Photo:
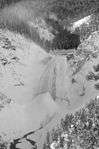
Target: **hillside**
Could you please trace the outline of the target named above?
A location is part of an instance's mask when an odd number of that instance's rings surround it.
[[[99,60],[98,51],[99,46],[98,43],[99,38],[99,33],[97,32],[92,33],[90,37],[79,46],[77,51],[73,50],[65,51],[63,53],[66,55],[62,55],[62,51],[61,52],[48,54],[38,46],[30,40],[28,40],[22,36],[14,33],[7,30],[1,30],[0,32],[1,60],[0,58],[1,74],[1,82],[0,86],[1,96],[1,107],[0,118],[1,130],[0,128],[1,135],[5,142],[9,142],[8,144],[15,139],[20,138],[21,142],[25,142],[27,144],[26,138],[22,139],[23,136],[28,133],[34,131],[42,126],[42,128],[39,132],[31,133],[28,137],[36,141],[38,145],[38,148],[42,147],[46,133],[55,127],[65,115],[67,113],[73,112],[82,107],[86,105],[91,99],[95,98],[98,94],[98,58]],[[42,139],[39,140],[40,135],[42,135]]]
[[[63,67],[64,66],[62,63],[62,68],[60,65],[60,69],[57,70],[63,70],[58,74],[57,75],[56,84],[58,84],[56,88],[56,99],[59,104],[60,105],[62,110],[61,111],[53,121],[46,127],[45,128],[45,133],[50,132],[55,128],[56,131],[59,127],[61,130],[60,125],[61,118],[66,116],[66,113],[75,113],[77,110],[79,113],[79,109],[85,107],[87,103],[90,103],[90,101],[99,95],[98,88],[99,90],[98,81],[98,60],[99,56],[98,45],[99,36],[98,32],[94,32],[88,39],[79,46],[78,51],[69,51],[66,57],[68,61],[67,64],[69,68],[65,70]],[[65,63],[65,67],[66,69],[66,65]],[[66,58],[65,61],[66,63]],[[66,105],[67,102],[67,107]],[[60,85],[61,83],[61,87]]]
[[[89,120],[95,125],[94,128],[98,129],[98,124],[93,120],[97,120],[93,115],[91,118],[91,114],[96,114],[94,110],[97,110],[98,100],[96,100],[99,95],[99,28],[98,1],[84,0],[77,1],[63,0],[64,1],[53,0],[49,1],[41,0],[34,1],[28,0],[18,2],[15,0],[15,4],[10,0],[4,2],[4,4],[0,10],[0,149],[32,149],[33,147],[36,149],[49,149],[49,147],[55,140],[58,145],[58,149],[63,148],[60,144],[57,139],[63,139],[59,136],[62,135],[68,130],[69,136],[69,142],[75,138],[73,146],[65,147],[71,149],[83,147],[82,142],[81,147],[79,140],[80,135],[75,133],[74,125],[80,120],[79,126],[77,129],[77,133],[81,133],[83,138],[81,141],[84,141],[84,135],[95,135],[92,126],[89,131]],[[85,139],[84,149],[95,147],[98,149],[99,146],[89,140],[90,142],[87,148],[88,143]],[[72,124],[72,119],[69,123],[69,118],[73,117],[73,134],[69,128]],[[81,116],[85,114],[86,123],[82,122]],[[92,106],[94,105],[92,113],[88,111],[88,107]],[[88,130],[83,130],[83,125],[88,127]],[[0,1],[1,5],[3,1]],[[90,138],[94,140],[94,137]],[[52,135],[51,138],[48,136]]]
[[[98,149],[99,147],[99,99],[97,98],[93,100],[92,100],[83,108],[82,108],[73,114],[72,113],[68,114],[66,114],[65,118],[61,120],[60,128],[54,129],[50,132],[48,132],[46,136],[46,140],[43,146],[43,149],[50,149],[48,148],[55,149],[53,148],[61,149],[59,148],[64,149],[64,148],[73,149],[81,149],[85,148],[87,149],[91,148]]]

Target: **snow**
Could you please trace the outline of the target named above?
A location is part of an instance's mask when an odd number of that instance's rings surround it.
[[[48,92],[40,95],[36,96],[38,92],[38,85],[40,82],[40,78],[42,75],[46,66],[46,65],[40,62],[46,58],[52,57],[51,56],[51,55],[47,53],[42,49],[30,40],[26,40],[25,38],[20,35],[4,30],[0,30],[0,37],[4,38],[8,38],[11,42],[11,44],[15,46],[16,50],[14,51],[13,55],[9,56],[9,52],[10,50],[10,55],[12,51],[11,48],[7,50],[0,45],[0,51],[2,55],[2,51],[7,54],[2,56],[4,57],[2,58],[9,58],[10,63],[7,63],[4,67],[1,62],[0,64],[1,70],[1,74],[2,74],[0,78],[1,81],[0,86],[0,92],[1,92],[8,97],[12,99],[9,105],[7,105],[1,110],[0,115],[0,134],[2,134],[2,132],[6,134],[8,138],[8,140],[13,140],[13,138],[21,137],[26,133],[34,130],[40,127],[41,123],[46,120],[48,116],[49,120],[55,114],[58,109],[58,107],[51,96]],[[18,58],[18,62],[16,61],[12,61],[13,56],[19,57]],[[1,41],[4,42],[4,40]]]
[[[81,19],[79,19],[79,20],[72,23],[72,31],[75,31],[75,29],[83,25],[84,24],[89,25],[90,21],[91,21],[92,15],[89,15]]]
[[[20,143],[16,145],[17,148],[24,149],[33,149],[32,145],[28,142],[24,140],[23,140],[21,144]]]
[[[28,132],[38,129],[42,124],[44,128],[38,135],[37,140],[39,144],[39,149],[40,148],[47,130],[49,130],[59,123],[61,118],[64,117],[67,112],[73,112],[79,108],[85,105],[90,99],[90,97],[93,98],[99,95],[97,91],[93,88],[93,82],[89,82],[86,80],[86,76],[89,71],[92,70],[92,66],[99,61],[99,57],[90,60],[85,63],[81,67],[80,71],[73,76],[73,72],[75,68],[73,64],[72,68],[73,59],[71,63],[67,61],[66,57],[59,55],[54,56],[46,52],[32,41],[23,37],[23,36],[11,32],[6,30],[0,30],[0,41],[3,40],[0,44],[0,92],[5,95],[8,99],[12,99],[10,103],[4,106],[0,112],[0,135],[4,136],[6,133],[6,140],[10,140],[21,137]],[[90,38],[84,43],[78,49],[86,47],[87,50],[94,50],[94,47],[91,46],[91,43],[94,37],[93,46],[99,47],[98,43],[99,37],[99,33],[93,35],[93,38]],[[5,38],[8,38],[11,43],[9,50],[3,47],[5,42]],[[81,61],[84,55],[82,53],[81,57],[75,55],[75,60]],[[7,64],[3,65],[2,59],[7,59]],[[74,77],[76,81],[73,85],[71,81],[72,77]],[[85,95],[81,96],[84,86],[85,88]],[[17,60],[13,60],[12,57],[17,57]],[[14,46],[16,50],[13,51],[12,48]],[[70,104],[65,101],[69,100]],[[52,98],[55,97],[55,100]],[[41,139],[40,134],[42,137]]]

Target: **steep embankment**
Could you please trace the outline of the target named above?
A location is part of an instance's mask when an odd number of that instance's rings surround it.
[[[42,145],[44,140],[45,140],[46,132],[49,131],[55,127],[57,127],[57,124],[60,123],[60,119],[65,116],[66,113],[73,113],[79,109],[83,107],[92,99],[99,95],[99,75],[97,70],[99,65],[98,66],[99,56],[99,47],[98,43],[99,39],[99,33],[97,32],[95,32],[91,34],[90,37],[79,46],[78,51],[73,51],[73,50],[64,56],[62,57],[56,57],[57,64],[55,65],[57,66],[56,73],[56,97],[56,102],[60,105],[61,109],[58,115],[38,134],[39,138],[38,136],[39,139],[37,139],[39,143],[39,148],[41,147],[41,143]],[[41,134],[43,139],[40,139],[40,136]]]
[[[99,58],[99,47],[98,43],[99,39],[99,35],[98,31],[93,34],[85,41],[78,47],[77,51],[71,49],[64,52],[59,55],[59,50],[56,54],[52,52],[51,54],[46,53],[43,49],[38,46],[32,41],[14,32],[14,33],[10,31],[1,29],[0,32],[0,111],[0,134],[4,140],[9,142],[14,139],[21,137],[26,134],[38,128],[43,127],[43,129],[36,133],[28,136],[32,140],[36,140],[39,149],[43,149],[42,148],[47,131],[49,131],[59,123],[61,118],[65,116],[66,113],[73,112],[85,105],[92,98],[98,95],[99,83],[98,85],[99,74],[95,72],[95,68],[98,64]],[[36,20],[31,16],[36,14],[39,10],[32,11],[32,6],[30,10],[30,4],[22,2],[22,6],[20,3],[15,6],[13,5],[13,9],[10,9],[12,6],[2,11],[2,16],[0,16],[0,23],[6,27],[20,33],[20,32],[24,35],[28,35],[30,38],[35,36],[34,32],[31,32],[32,27],[36,29],[37,33],[38,33],[36,37],[37,39],[39,34],[40,38],[52,39],[54,34],[50,34],[53,29],[53,26],[47,26],[42,18],[42,17]],[[24,148],[29,143],[24,137],[20,144]],[[89,30],[89,26],[93,23],[91,21],[88,25],[88,29],[87,26],[84,28]],[[57,20],[57,18],[52,12],[52,17]],[[84,27],[82,27],[79,33],[83,31]],[[25,20],[27,23],[24,27]],[[36,8],[34,3],[34,8]],[[93,31],[96,29],[95,27]],[[28,149],[32,147],[30,146]],[[94,16],[93,21],[94,23]]]
[[[43,126],[43,129],[36,133],[28,136],[33,140],[36,140],[40,149],[43,144],[46,132],[54,127],[59,123],[61,118],[65,116],[65,113],[72,112],[80,108],[86,104],[92,98],[98,95],[98,73],[95,72],[95,68],[98,64],[99,56],[98,57],[99,50],[98,52],[99,47],[98,43],[99,37],[99,33],[97,32],[93,33],[88,39],[79,46],[78,51],[73,50],[67,51],[64,56],[55,54],[57,55],[48,54],[44,51],[38,46],[36,44],[20,35],[11,32],[7,30],[0,30],[0,69],[1,67],[0,76],[0,81],[1,79],[0,88],[1,109],[0,116],[0,128],[1,136],[3,136],[4,140],[8,140],[8,142],[16,138],[22,137],[23,135],[40,127]],[[90,71],[93,75],[91,80],[90,78]]]
[[[42,49],[33,42],[24,38],[23,36],[10,32],[6,30],[0,30],[0,83],[0,134],[3,138],[4,140],[9,142],[15,138],[22,137],[24,134],[39,128],[42,125],[46,125],[46,121],[45,121],[47,118],[47,123],[49,122],[52,117],[53,119],[53,117],[58,109],[58,106],[53,100],[49,93],[46,93],[35,97],[35,96],[38,92],[38,85],[40,82],[40,78],[42,74],[45,69],[46,65],[40,62],[44,59],[50,59],[53,57],[52,56],[48,54]]]

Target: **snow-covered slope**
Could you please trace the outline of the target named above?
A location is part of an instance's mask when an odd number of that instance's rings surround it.
[[[97,32],[92,33],[89,38],[82,43],[79,47],[77,51],[73,50],[67,51],[62,51],[67,55],[60,57],[62,56],[56,56],[55,60],[57,69],[56,70],[56,102],[60,105],[61,109],[59,113],[57,115],[42,131],[38,133],[38,138],[35,136],[36,137],[38,141],[38,145],[39,149],[43,145],[45,138],[47,132],[58,126],[58,123],[60,123],[60,119],[65,116],[66,113],[73,113],[82,107],[83,107],[92,99],[99,95],[99,75],[98,71],[95,71],[95,68],[99,68],[98,66],[99,64],[99,32],[95,31]],[[41,134],[43,139],[40,139]],[[45,135],[44,133],[45,131]]]
[[[26,133],[34,130],[39,128],[41,125],[46,125],[46,121],[45,123],[46,117],[49,121],[51,119],[50,118],[54,116],[58,109],[58,105],[56,104],[51,96],[48,92],[37,96],[38,92],[38,87],[40,83],[40,79],[45,69],[46,65],[40,62],[46,58],[46,59],[50,59],[52,56],[48,54],[42,49],[33,42],[27,39],[26,39],[20,35],[10,32],[6,30],[0,30],[0,111],[0,135],[4,137],[3,134],[7,135],[6,136],[6,139],[11,141],[15,138],[21,137]]]
[[[46,53],[43,49],[36,45],[33,41],[29,40],[18,34],[11,32],[7,30],[0,30],[0,134],[5,141],[11,142],[11,140],[19,138],[32,131],[38,129],[42,126],[42,129],[34,134],[28,135],[32,140],[36,140],[38,144],[38,148],[41,149],[44,142],[44,140],[47,131],[49,131],[59,123],[61,118],[65,116],[65,113],[73,112],[86,104],[92,98],[98,95],[98,90],[95,86],[98,82],[98,74],[94,70],[94,65],[97,66],[99,59],[99,43],[98,45],[99,37],[99,33],[95,32],[85,41],[80,45],[77,51],[73,50],[65,51],[65,55],[60,54]],[[92,80],[88,80],[88,76],[91,71],[95,75]],[[24,142],[20,144],[22,145],[26,143],[26,139],[25,138],[20,142]]]

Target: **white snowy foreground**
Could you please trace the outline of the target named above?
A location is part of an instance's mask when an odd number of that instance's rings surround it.
[[[52,57],[34,43],[30,41],[19,35],[12,33],[8,31],[4,31],[0,30],[0,96],[4,101],[5,99],[5,103],[1,102],[1,105],[2,103],[4,107],[0,107],[0,135],[2,135],[6,134],[6,139],[10,140],[10,141],[14,139],[14,138],[21,137],[26,133],[34,130],[40,127],[41,124],[46,118],[51,117],[57,112],[58,108],[57,104],[54,101],[49,92],[45,92],[40,95],[39,94],[38,88],[40,83],[40,79],[45,69],[46,65],[46,64],[41,63],[44,58],[48,59]],[[9,99],[9,103],[7,103],[8,101]]]
[[[21,137],[26,134],[43,126],[43,129],[37,135],[35,138],[38,144],[38,148],[40,149],[44,142],[44,138],[46,135],[46,131],[47,131],[54,127],[67,112],[73,112],[85,104],[91,99],[98,95],[98,91],[94,87],[95,82],[86,80],[86,75],[91,71],[93,71],[93,65],[97,64],[99,60],[98,53],[99,45],[98,46],[99,37],[99,33],[95,33],[84,43],[80,46],[78,50],[84,46],[85,51],[78,55],[74,53],[75,57],[68,61],[66,56],[52,55],[47,53],[41,48],[32,41],[29,40],[20,35],[11,32],[6,30],[0,30],[0,136],[2,136],[4,140],[10,142],[14,139]],[[97,54],[97,58],[92,58],[92,53]],[[19,145],[26,144],[26,140],[23,140],[23,143]],[[89,55],[84,53],[89,52]],[[89,44],[93,42],[93,45]]]

